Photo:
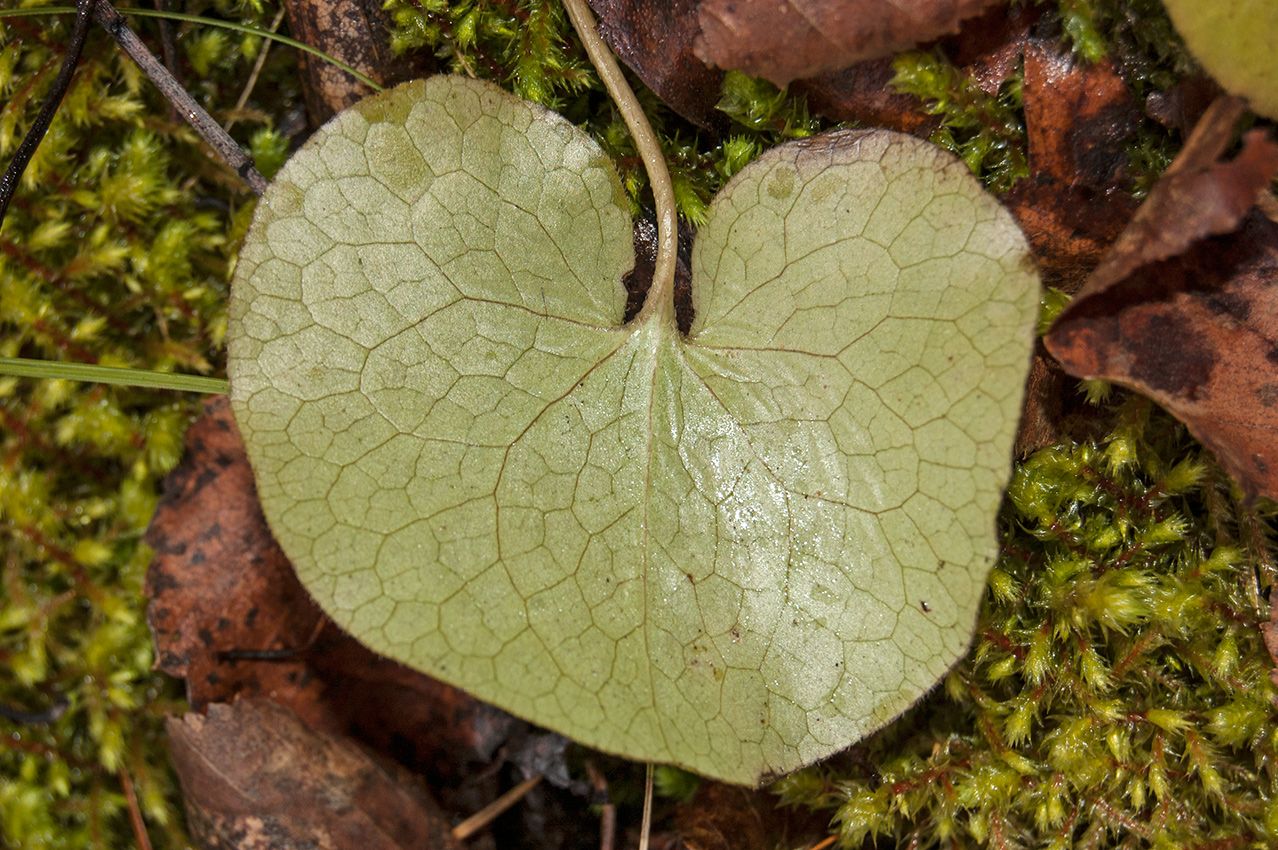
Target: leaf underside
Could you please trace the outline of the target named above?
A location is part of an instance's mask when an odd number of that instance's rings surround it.
[[[1275,51],[1278,28],[1278,6],[1270,0],[1217,0],[1207,3],[1196,0],[1165,0],[1166,9],[1177,31],[1195,57],[1226,91],[1247,98],[1254,112],[1271,119],[1278,119],[1278,56]]]
[[[995,549],[994,519],[1006,481],[1037,309],[1037,283],[1020,230],[955,159],[922,141],[887,132],[846,131],[774,149],[739,174],[714,202],[693,252],[694,325],[684,338],[667,310],[623,326],[623,276],[633,262],[629,208],[614,170],[595,143],[561,118],[478,81],[440,76],[376,96],[337,116],[287,164],[260,204],[236,270],[231,306],[231,394],[269,524],[327,614],[369,647],[591,746],[748,785],[818,760],[882,726],[935,684],[967,647]]]

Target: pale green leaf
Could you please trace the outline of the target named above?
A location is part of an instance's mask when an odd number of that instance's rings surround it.
[[[1163,0],[1175,27],[1195,57],[1226,91],[1247,98],[1254,111],[1269,118],[1278,119],[1278,4],[1273,0]]]
[[[628,204],[614,170],[593,142],[561,118],[472,79],[439,77],[376,96],[337,117],[286,165],[261,204],[235,273],[230,351],[231,394],[269,522],[311,593],[338,623],[376,650],[594,747],[746,784],[814,762],[881,726],[930,689],[966,649],[995,550],[994,519],[1006,481],[1036,315],[1038,289],[1022,234],[955,158],[917,139],[887,132],[846,131],[778,147],[741,171],[713,203],[692,255],[696,321],[685,339],[664,311],[624,326],[622,276],[633,262]]]

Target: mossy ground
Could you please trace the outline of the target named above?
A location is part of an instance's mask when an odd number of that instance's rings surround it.
[[[785,802],[830,809],[844,845],[894,847],[1269,847],[1278,842],[1278,736],[1268,658],[1257,631],[1273,575],[1267,514],[1241,505],[1211,461],[1176,424],[1141,400],[1116,401],[1110,436],[1100,443],[1046,448],[1019,466],[1004,513],[1004,554],[993,580],[972,654],[931,698],[847,757],[786,779],[776,788]],[[198,401],[171,393],[0,377],[0,704],[50,718],[45,724],[0,718],[0,843],[26,848],[135,846],[135,810],[158,848],[183,846],[180,804],[159,731],[162,714],[182,710],[178,687],[153,673],[140,589],[149,554],[139,540]],[[206,152],[113,43],[95,31],[72,89],[0,233],[0,354],[220,374],[228,273],[252,198]],[[391,4],[401,48],[433,50],[449,70],[492,78],[588,127],[614,156],[637,208],[644,204],[645,178],[618,117],[568,33],[557,0],[401,0]],[[233,112],[263,43],[257,38],[181,24],[177,41],[188,86],[273,172],[300,120],[295,57],[276,47],[244,107]],[[681,212],[695,223],[721,182],[770,145],[823,128],[799,100],[734,73],[721,94],[734,129],[713,144],[643,93],[671,161]],[[941,53],[915,53],[898,59],[898,85],[947,119],[942,139],[994,188],[1009,186],[1024,170],[1023,118],[1015,79],[995,96],[978,95]],[[1086,56],[1118,55],[1131,70],[1134,89],[1168,88],[1188,67],[1155,1],[1063,0],[1048,3],[1075,49]],[[69,17],[5,18],[0,28],[0,159],[11,156],[57,70]],[[277,4],[263,0],[188,0],[179,10],[269,27]],[[1150,130],[1132,152],[1156,176],[1176,140]],[[154,20],[134,23],[156,45]]]

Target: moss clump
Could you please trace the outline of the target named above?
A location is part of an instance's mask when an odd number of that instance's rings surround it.
[[[997,93],[989,94],[951,62],[938,48],[930,52],[908,52],[898,55],[893,64],[895,76],[890,84],[899,91],[920,98],[927,112],[942,117],[942,127],[931,136],[932,142],[957,154],[992,191],[1003,191],[1028,174],[1027,143],[1022,94],[1022,72],[1019,68],[1001,83]]]
[[[949,675],[942,691],[859,749],[860,764],[815,768],[784,779],[775,787],[785,802],[832,809],[843,847],[858,847],[868,837],[887,847],[1260,848],[1278,845],[1278,719],[1269,657],[1257,627],[1268,613],[1259,591],[1274,579],[1264,521],[1231,498],[1221,475],[1178,425],[1143,400],[1129,400],[1119,409],[1116,427],[1103,443],[1045,448],[1018,466],[1005,507],[1002,557],[991,578],[972,654]]]

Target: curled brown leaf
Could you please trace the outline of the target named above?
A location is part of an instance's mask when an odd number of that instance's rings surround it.
[[[1136,389],[1157,401],[1183,421],[1249,495],[1278,496],[1278,284],[1278,224],[1252,208],[1278,168],[1278,146],[1258,130],[1247,135],[1240,155],[1227,163],[1216,159],[1229,140],[1239,109],[1226,100],[1207,112],[1189,143],[1045,339],[1048,350],[1076,377],[1105,379]]]

